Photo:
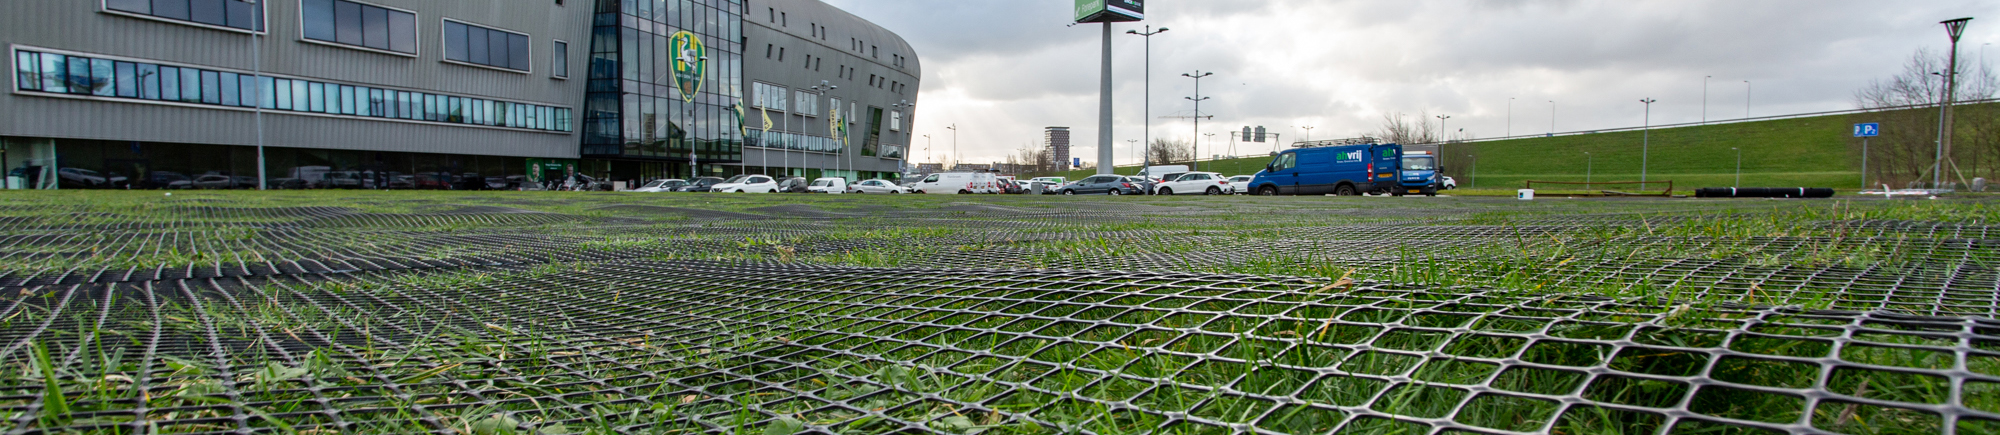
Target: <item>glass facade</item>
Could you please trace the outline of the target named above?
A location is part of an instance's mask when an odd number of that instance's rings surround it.
[[[16,52],[17,79],[22,91],[235,107],[260,107],[270,110],[512,128],[564,132],[572,131],[571,109],[559,107],[302,80],[136,62],[128,62],[23,50]]]
[[[301,0],[301,21],[304,26],[304,37],[311,40],[410,54],[417,54],[417,16],[409,12],[343,0]]]
[[[521,71],[531,71],[530,38],[527,34],[489,28],[447,20],[444,24],[444,44],[447,60]]]
[[[692,158],[702,165],[740,162],[744,140],[742,50],[741,0],[597,0],[588,69],[588,94],[584,115],[582,154],[589,158],[653,160],[687,162]],[[692,59],[700,61],[699,76],[687,71],[682,78],[701,81],[697,87],[676,78],[675,59]],[[706,46],[704,61],[699,47],[674,46],[675,34],[688,32]],[[668,165],[678,174],[685,174],[686,165]]]
[[[266,147],[265,159],[266,183],[270,189],[382,189],[493,190],[537,189],[547,176],[527,158],[420,153]],[[257,148],[238,146],[95,140],[54,139],[58,160],[58,184],[61,189],[257,189]],[[602,177],[602,173],[582,172],[585,176]]]

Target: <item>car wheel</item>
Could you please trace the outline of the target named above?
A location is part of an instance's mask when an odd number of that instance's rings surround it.
[[[1278,189],[1274,186],[1262,186],[1257,191],[1258,196],[1274,196],[1278,194]]]
[[[1108,194],[1114,196],[1119,196],[1123,194],[1121,190],[1119,189],[1112,189],[1108,191]]]
[[[1335,194],[1338,196],[1355,196],[1359,194],[1354,187],[1350,185],[1341,185],[1336,190]]]
[[[971,191],[962,189],[958,191],[958,194],[964,195],[967,194],[971,194]]]
[[[1158,195],[1170,196],[1174,194],[1171,188],[1162,187],[1158,189]]]
[[[767,193],[772,193],[774,194],[779,192],[775,189],[770,191]]]
[[[1068,195],[1072,196],[1076,194],[1074,190],[1067,190],[1067,189],[1062,192],[1063,195]]]
[[[1206,195],[1221,195],[1221,189],[1217,187],[1209,187],[1206,191]]]
[[[889,194],[898,194],[901,192],[895,191],[890,191]]]

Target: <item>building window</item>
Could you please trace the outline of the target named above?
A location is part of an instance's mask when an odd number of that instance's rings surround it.
[[[387,8],[344,0],[301,0],[301,21],[304,27],[304,37],[309,40],[381,50],[413,55],[417,54],[417,15],[411,12]]]
[[[816,116],[817,110],[817,96],[819,95],[803,91],[798,91],[795,95],[795,101],[797,108],[797,112],[808,117]]]
[[[787,88],[759,82],[753,84],[753,90],[752,101],[754,106],[770,110],[787,111]]]
[[[449,20],[444,22],[444,43],[447,60],[526,72],[531,71],[530,60],[529,38],[527,34],[495,29]]]
[[[569,75],[569,64],[567,56],[567,42],[563,41],[554,41],[552,50],[553,62],[552,68],[554,77],[561,78],[567,78]]]
[[[767,44],[767,59],[772,58],[775,51],[775,44]]]
[[[435,102],[459,99],[455,97],[311,81],[255,76],[232,72],[65,55],[22,50],[15,53],[17,64],[17,83],[21,91],[39,94],[71,94],[112,99],[173,102],[225,107],[259,107],[263,109],[454,123],[466,123],[462,117],[447,118],[429,114],[443,107]],[[569,108],[519,103],[498,103],[500,117],[480,116],[479,120],[502,119],[509,113],[543,112],[546,116],[533,123],[516,118],[497,124],[505,127],[564,132],[572,131]]]
[[[888,125],[890,132],[900,132],[902,123],[902,113],[899,111],[891,111]]]
[[[780,47],[778,52],[778,56],[777,60],[781,62],[785,59],[785,52],[786,51],[784,47]]]
[[[263,15],[258,2],[238,0],[105,0],[104,5],[106,10],[194,24],[252,31],[264,31],[262,24]]]

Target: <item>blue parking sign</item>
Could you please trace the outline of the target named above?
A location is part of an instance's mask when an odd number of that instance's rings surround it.
[[[1862,123],[1854,125],[1854,137],[1875,137],[1879,136],[1880,130],[1880,123]]]

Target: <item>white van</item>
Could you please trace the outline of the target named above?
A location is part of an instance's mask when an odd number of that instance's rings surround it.
[[[997,193],[1001,191],[996,177],[990,173],[972,173],[959,172],[932,174],[911,186],[913,193],[950,194],[986,194]]]
[[[1185,165],[1164,165],[1162,166],[1151,166],[1141,170],[1137,175],[1148,179],[1157,180],[1166,175],[1173,174],[1191,172],[1189,166]]]
[[[843,194],[848,192],[849,188],[845,178],[835,177],[826,177],[815,180],[807,188],[809,193]]]

